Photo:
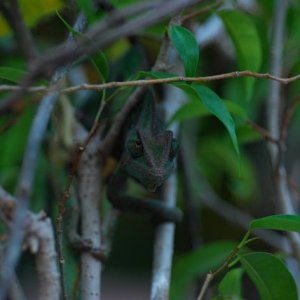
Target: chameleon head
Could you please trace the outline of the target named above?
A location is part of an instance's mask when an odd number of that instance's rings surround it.
[[[168,130],[164,130],[156,132],[142,129],[134,128],[129,133],[126,140],[125,150],[124,165],[127,174],[143,185],[147,189],[153,192],[157,188],[163,184],[173,171],[174,167],[174,160],[178,147],[176,140],[173,137],[173,133]]]

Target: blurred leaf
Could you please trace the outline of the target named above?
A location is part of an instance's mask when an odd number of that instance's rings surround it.
[[[215,191],[221,194],[225,193],[227,198],[231,199],[237,203],[249,201],[253,202],[255,198],[255,193],[257,190],[257,175],[254,167],[250,159],[242,152],[240,158],[241,169],[240,173],[236,172],[238,165],[235,153],[232,151],[232,147],[227,136],[213,135],[211,131],[207,136],[202,136],[198,143],[197,156],[197,164],[201,166],[201,170],[203,174]],[[207,131],[206,127],[202,130]]]
[[[23,70],[15,68],[7,67],[0,67],[0,79],[2,79],[13,82],[14,83],[20,83],[21,79],[25,76],[26,72]]]
[[[182,121],[196,117],[201,117],[209,115],[211,115],[211,112],[204,106],[202,102],[196,101],[190,101],[182,106],[173,114],[168,122],[169,125],[173,122],[182,122]],[[234,115],[240,116],[241,118],[245,119],[246,117],[246,113],[244,109],[238,105],[229,101],[224,101],[224,103],[228,111]]]
[[[168,122],[168,124],[170,124],[174,122],[182,122],[182,121],[196,117],[201,117],[206,116],[211,114],[207,108],[201,102],[197,101],[190,101],[182,106],[173,114]]]
[[[280,259],[275,256],[268,253],[259,252],[255,252],[239,256],[242,266],[258,289],[260,296],[262,300],[283,300],[281,299],[298,300],[297,289],[294,279],[286,267]]]
[[[98,51],[91,59],[92,62],[95,67],[102,78],[102,82],[106,82],[108,78],[109,74],[109,64],[106,56],[102,51]]]
[[[73,28],[66,20],[57,10],[56,13],[59,18],[63,23],[70,33],[72,33],[73,38],[74,37],[76,37],[80,36],[81,33],[73,29]]]
[[[124,38],[118,40],[108,47],[105,52],[106,53],[109,60],[112,61],[113,61],[120,58],[123,55],[131,48],[131,45],[128,39]]]
[[[139,73],[139,77],[143,78],[148,76],[155,79],[160,79],[176,77],[179,76],[173,73],[164,72],[154,71],[142,71],[140,72]]]
[[[236,245],[236,243],[225,241],[220,241],[205,245],[200,248],[199,249],[179,257],[175,260],[172,277],[171,291],[171,295],[170,299],[175,300],[181,300],[186,298],[184,294],[188,286],[197,276],[204,275],[210,271],[220,266],[224,261],[232,250]]]
[[[185,70],[185,75],[191,77],[195,76],[197,71],[199,58],[199,47],[193,33],[187,29],[183,27],[179,26],[174,26],[170,28],[169,34],[170,38],[173,45],[177,51],[183,63]]]
[[[96,19],[96,10],[91,0],[77,0],[78,7],[82,10],[87,18],[89,23],[93,23]]]
[[[11,167],[19,164],[22,158],[27,139],[27,137],[33,117],[34,109],[33,107],[28,107],[25,111],[19,118],[13,127],[6,131],[1,134],[0,160],[0,168]]]
[[[218,13],[233,41],[237,54],[239,66],[241,70],[250,70],[256,72],[258,72],[260,69],[262,61],[262,52],[260,39],[255,26],[253,22],[250,17],[243,13],[239,11],[235,10],[224,10]],[[244,78],[245,86],[245,91],[246,99],[248,100],[251,98],[255,81],[255,78],[250,78],[246,77],[248,78]]]
[[[269,216],[253,220],[250,224],[250,229],[269,229],[278,230],[291,231],[300,232],[300,216],[296,215],[272,215],[270,216]]]
[[[239,142],[240,145],[254,142],[260,141],[264,138],[259,133],[250,126],[247,124],[241,124],[241,125],[237,127],[237,134]]]
[[[108,79],[109,71],[109,64],[105,54],[100,50],[98,50],[97,53],[90,57],[90,60],[99,74],[101,78],[102,82],[104,82]],[[65,20],[61,14],[57,11],[56,13],[60,19],[69,31],[75,37],[82,35],[81,33],[73,29],[73,27]],[[93,40],[90,40],[90,43],[93,44]],[[77,1],[81,1],[83,0],[79,0]]]
[[[26,24],[31,27],[33,26],[40,20],[46,16],[54,13],[58,10],[62,8],[63,4],[62,0],[46,0],[42,1],[38,0],[19,0],[20,7]],[[11,33],[10,27],[7,24],[1,14],[0,17],[0,37]]]
[[[235,300],[240,300],[242,299],[241,290],[241,281],[243,273],[243,269],[239,268],[235,268],[237,269],[233,269],[226,273],[226,274],[220,283],[218,287],[218,290],[220,295],[222,299]]]

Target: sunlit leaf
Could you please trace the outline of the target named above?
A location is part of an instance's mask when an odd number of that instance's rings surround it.
[[[283,300],[281,299],[298,300],[297,289],[294,279],[286,267],[280,259],[275,256],[268,253],[258,252],[250,253],[240,256],[240,260],[243,267],[257,288],[261,298],[261,300]]]
[[[170,38],[182,61],[185,69],[185,76],[195,76],[197,71],[198,66],[199,54],[199,47],[195,38],[192,32],[185,28],[180,26],[172,26],[169,32]]]

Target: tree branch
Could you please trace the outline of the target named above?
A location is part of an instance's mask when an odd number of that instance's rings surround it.
[[[52,87],[44,86],[32,86],[27,88],[26,93],[42,93],[49,92],[54,89],[63,93],[72,93],[76,92],[89,90],[90,91],[99,91],[116,88],[137,87],[147,86],[152,85],[173,83],[185,81],[186,82],[209,82],[218,80],[231,79],[243,77],[251,77],[270,80],[281,83],[286,85],[296,81],[300,81],[300,73],[294,76],[288,77],[281,77],[273,75],[269,73],[259,73],[246,70],[244,71],[237,71],[214,75],[209,76],[193,77],[177,76],[154,79],[144,79],[128,81],[116,81],[99,84],[91,84],[85,83],[64,88],[59,86]],[[12,92],[19,91],[23,88],[21,86],[13,85],[0,85],[0,92]],[[0,107],[0,113],[5,112],[4,108]]]
[[[278,147],[272,143],[268,143],[273,172],[275,179],[276,198],[283,214],[295,214],[295,210],[293,206],[293,201],[289,189],[286,168],[284,162],[284,141],[280,140],[282,129],[282,118],[283,104],[281,101],[282,97],[282,87],[279,82],[270,82],[267,107],[268,119],[268,129],[272,137],[281,141],[280,147]],[[271,53],[271,73],[277,76],[281,76],[283,67],[283,54],[284,36],[286,16],[288,7],[288,0],[276,0],[274,8],[273,31]],[[300,239],[298,233],[290,232],[288,233],[294,253],[295,258],[298,260],[298,264],[300,264]]]
[[[26,210],[26,226],[24,226],[24,244],[35,256],[39,282],[39,295],[38,299],[53,300],[59,299],[60,290],[59,281],[59,274],[56,262],[57,259],[56,254],[54,232],[51,220],[46,217],[44,213],[34,214]],[[12,220],[13,212],[17,206],[17,200],[3,189],[4,188],[0,187],[0,210],[4,213],[8,220]],[[14,276],[14,269],[4,269],[7,265],[3,259],[2,263],[2,267],[6,272],[11,273],[10,276]],[[3,297],[2,290],[0,292],[0,298]]]
[[[16,266],[21,253],[21,245],[25,234],[24,223],[26,219],[26,213],[29,206],[34,178],[36,169],[41,142],[42,142],[53,107],[59,94],[56,90],[44,97],[34,118],[29,135],[26,148],[23,158],[21,170],[17,187],[17,199],[13,222],[11,229],[10,237],[4,257],[3,265],[0,270],[0,300],[4,299],[6,294],[9,283],[11,279],[12,273]],[[65,75],[68,69],[64,68],[57,71],[52,78],[52,83],[57,84],[60,78]],[[83,15],[79,15],[74,27],[79,26],[83,29],[82,22],[85,22]],[[72,43],[73,37],[70,35],[68,39],[68,43]],[[8,273],[7,270],[11,270]]]
[[[97,24],[88,31],[73,44],[66,43],[48,51],[41,57],[35,60],[31,66],[31,68],[28,74],[23,80],[21,84],[22,88],[5,100],[0,103],[0,111],[7,110],[24,92],[32,84],[34,80],[40,76],[50,76],[59,68],[63,65],[71,64],[81,58],[84,58],[95,53],[101,49],[107,46],[116,40],[128,35],[139,32],[142,29],[147,27],[175,14],[181,10],[194,4],[205,0],[169,0],[169,1],[157,1],[151,10],[145,10],[146,14],[129,20],[129,21],[116,27],[106,25],[110,22],[106,20]]]

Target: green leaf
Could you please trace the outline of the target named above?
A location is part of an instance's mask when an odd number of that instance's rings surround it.
[[[280,259],[275,256],[268,253],[259,252],[255,252],[240,256],[240,259],[242,266],[256,286],[259,292],[261,300],[283,300],[281,299],[298,300],[297,289],[294,279],[286,267]]]
[[[239,148],[236,134],[235,129],[235,125],[233,120],[231,116],[223,102],[215,92],[208,88],[204,86],[197,84],[192,84],[191,86],[197,94],[199,98],[209,111],[219,119],[223,123],[227,130],[230,136],[235,149],[239,156]]]
[[[182,106],[173,114],[168,122],[169,125],[173,122],[182,122],[182,121],[196,117],[203,117],[211,114],[211,112],[201,103],[203,102],[195,101],[191,101]],[[238,105],[234,103],[227,101],[224,102],[227,110],[234,115],[240,116],[242,119],[246,119],[246,113],[244,109]]]
[[[2,79],[15,83],[20,83],[21,79],[26,75],[26,72],[23,70],[18,69],[10,67],[0,67],[0,79]]]
[[[173,73],[164,72],[154,71],[140,71],[138,75],[138,78],[142,78],[149,77],[156,79],[160,79],[176,77],[179,76]]]
[[[78,6],[84,13],[87,18],[89,23],[93,23],[96,19],[96,11],[91,0],[77,0]]]
[[[227,30],[233,41],[236,50],[239,67],[242,70],[250,70],[256,72],[258,72],[260,69],[262,61],[262,51],[261,42],[255,26],[251,18],[245,14],[239,11],[235,10],[222,10],[219,14]],[[255,78],[250,78],[246,77],[248,78],[244,78],[246,99],[248,100],[251,98],[255,81]]]
[[[102,80],[102,82],[104,82],[108,79],[109,73],[109,64],[106,55],[100,50],[98,50],[98,52],[90,58],[90,60],[99,74]],[[73,29],[73,28],[62,16],[58,11],[57,13],[56,11],[57,15],[69,31],[75,37],[77,37],[81,35],[81,33]],[[93,43],[90,39],[91,44],[93,44]]]
[[[199,249],[177,258],[175,260],[172,276],[171,295],[170,299],[174,300],[178,300],[187,299],[184,296],[186,290],[188,286],[196,277],[200,275],[204,275],[210,271],[220,266],[224,261],[232,250],[236,245],[236,243],[227,241],[220,241],[202,246]]]
[[[173,122],[182,122],[182,121],[196,117],[201,117],[206,116],[211,114],[208,110],[201,102],[197,101],[191,101],[182,106],[173,114],[168,122],[169,125]]]
[[[185,69],[186,76],[192,77],[196,75],[198,65],[199,55],[199,47],[195,38],[192,32],[183,27],[179,26],[174,26],[170,28],[169,34],[170,38],[182,61]]]
[[[68,30],[71,34],[72,32],[72,36],[74,37],[77,37],[81,35],[81,33],[73,29],[73,28],[63,17],[57,10],[56,13],[59,18]]]
[[[235,268],[226,273],[226,274],[220,283],[218,287],[219,294],[221,295],[223,299],[231,299],[238,300],[242,299],[241,292],[241,281],[243,273],[243,269],[239,268]]]
[[[269,229],[278,230],[291,231],[300,232],[300,216],[296,215],[272,215],[270,216],[269,216],[253,220],[250,224],[250,229]]]
[[[213,91],[207,87],[196,83],[189,84],[185,82],[177,82],[169,83],[183,90],[193,99],[201,100],[201,101],[209,112],[216,116],[225,126],[229,134],[232,141],[234,147],[238,155],[240,154],[239,149],[235,128],[235,125],[232,117],[228,111],[222,99]],[[139,75],[142,76],[147,76],[157,78],[164,78],[173,77],[177,75],[165,73],[159,72],[140,72]]]
[[[107,81],[109,74],[109,64],[106,56],[102,51],[98,51],[91,59],[92,62],[95,67],[102,78],[102,82],[103,82]]]

